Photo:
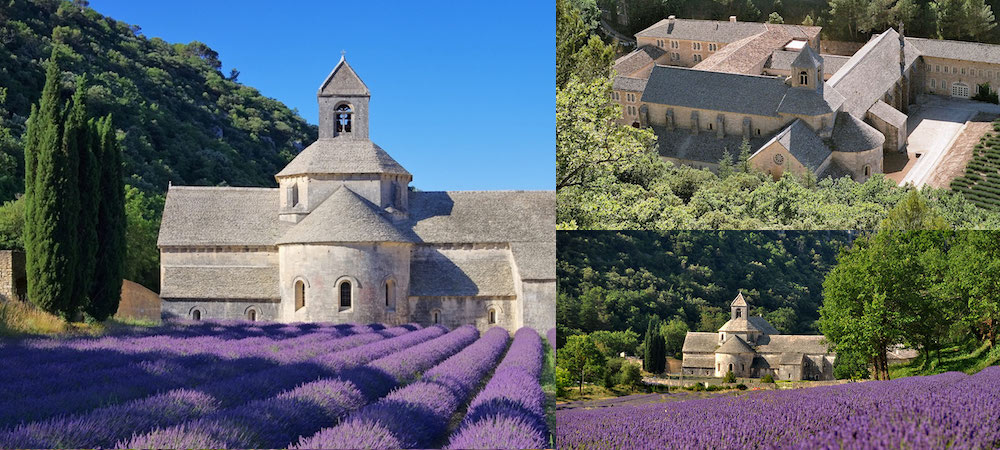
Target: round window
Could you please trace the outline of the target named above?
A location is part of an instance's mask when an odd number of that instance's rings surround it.
[[[780,153],[774,155],[773,159],[775,163],[779,165],[783,164],[784,160],[784,155]]]

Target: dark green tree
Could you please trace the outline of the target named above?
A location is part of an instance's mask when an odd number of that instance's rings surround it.
[[[127,257],[126,234],[125,196],[122,178],[122,160],[110,114],[104,118],[93,122],[95,140],[95,153],[100,161],[99,194],[100,200],[97,212],[96,240],[98,244],[95,268],[90,295],[90,302],[85,310],[88,315],[96,320],[102,321],[114,314],[117,310],[121,295],[121,290],[124,271],[124,263]]]
[[[75,132],[64,134],[60,94],[61,73],[54,58],[49,61],[42,96],[30,119],[26,150],[26,168],[31,175],[26,178],[26,223],[24,236],[29,300],[44,310],[67,319],[72,318],[78,305],[73,297],[77,266],[77,251],[76,238],[79,210],[78,177],[78,154],[75,150]]]
[[[97,138],[93,122],[89,121],[85,96],[87,85],[85,76],[79,76],[76,80],[75,91],[71,101],[72,106],[67,118],[64,138],[67,143],[67,152],[76,152],[78,163],[77,173],[79,202],[76,238],[77,249],[76,276],[72,295],[74,312],[86,308],[91,302],[90,294],[96,263],[96,256],[99,244],[97,233],[98,211],[100,196],[100,162],[94,151],[97,144]]]

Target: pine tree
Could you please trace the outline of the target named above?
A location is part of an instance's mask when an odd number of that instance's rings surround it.
[[[99,197],[100,165],[94,151],[97,140],[93,129],[94,123],[88,120],[85,100],[86,78],[80,75],[77,80],[70,113],[65,129],[68,151],[76,153],[78,160],[78,177],[79,213],[77,225],[77,267],[73,294],[74,310],[84,310],[91,302],[90,295],[95,267],[98,243],[97,228]]]
[[[97,229],[97,245],[96,264],[90,296],[91,301],[85,311],[87,315],[97,320],[104,320],[116,312],[120,301],[126,251],[125,239],[126,221],[124,202],[124,192],[121,169],[122,161],[110,115],[95,122],[95,135],[97,139],[95,154],[100,162],[100,195]]]
[[[63,115],[60,109],[60,85],[61,73],[53,57],[48,64],[42,97],[31,121],[31,130],[25,151],[27,166],[31,169],[30,186],[26,186],[26,223],[25,230],[26,270],[29,300],[44,310],[70,320],[75,315],[73,294],[77,268],[76,263],[77,251],[76,238],[79,209],[78,186],[78,154],[67,150],[75,148],[74,133],[63,133]]]

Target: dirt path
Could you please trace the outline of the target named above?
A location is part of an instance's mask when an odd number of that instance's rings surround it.
[[[983,135],[992,129],[992,122],[999,115],[980,112],[968,121],[965,128],[945,154],[933,173],[928,179],[926,184],[936,188],[949,188],[951,180],[963,174],[967,163],[972,159],[974,146],[978,143]]]

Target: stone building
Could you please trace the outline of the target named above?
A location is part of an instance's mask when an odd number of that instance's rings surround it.
[[[683,355],[682,370],[685,375],[721,377],[731,370],[737,377],[759,378],[770,373],[775,379],[788,380],[832,380],[835,354],[829,351],[823,335],[782,335],[762,317],[749,315],[749,305],[740,292],[731,303],[731,318],[716,332],[688,332],[682,348]]]
[[[25,269],[25,255],[23,252],[10,250],[0,250],[0,301],[9,301],[14,300],[25,301],[27,298],[27,285]]]
[[[158,244],[161,252],[161,295],[163,318],[244,318],[248,320],[406,323],[457,325],[472,324],[485,328],[497,325],[510,329],[528,325],[544,332],[555,325],[555,194],[551,191],[461,191],[439,192],[415,191],[408,186],[414,177],[369,137],[369,90],[343,57],[319,88],[319,137],[275,176],[279,188],[169,187]]]
[[[638,127],[651,127],[658,137],[660,157],[673,162],[714,170],[726,152],[736,157],[745,138],[751,147],[750,164],[779,178],[786,170],[801,173],[810,172],[820,178],[849,176],[860,182],[883,170],[884,152],[905,152],[907,110],[917,94],[934,94],[968,98],[984,83],[1000,84],[1000,46],[967,42],[909,38],[891,28],[875,36],[850,57],[817,54],[820,27],[737,22],[734,17],[727,21],[684,20],[672,16],[636,34],[639,48],[615,61],[612,98],[622,105],[622,122]]]

